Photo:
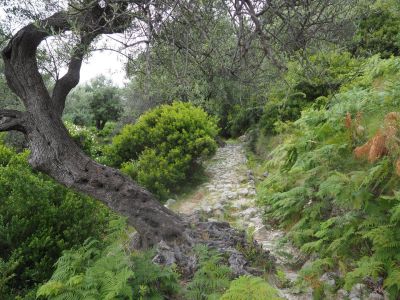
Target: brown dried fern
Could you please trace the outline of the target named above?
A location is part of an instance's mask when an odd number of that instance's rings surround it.
[[[355,148],[353,152],[357,159],[366,159],[371,163],[375,162],[382,157],[386,155],[398,156],[400,153],[400,140],[397,136],[400,131],[400,112],[390,112],[385,116],[382,128],[378,130],[374,137],[369,140],[363,145]],[[395,163],[395,168],[396,172],[400,177],[400,158],[398,158]]]

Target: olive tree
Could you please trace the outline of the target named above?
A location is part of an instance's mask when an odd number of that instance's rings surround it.
[[[117,170],[97,163],[86,155],[71,138],[62,121],[62,117],[67,96],[79,82],[82,61],[94,40],[104,34],[122,33],[130,29],[133,23],[141,19],[141,11],[149,5],[143,0],[103,0],[101,1],[70,1],[64,8],[60,7],[49,16],[38,18],[23,27],[12,36],[2,52],[5,76],[9,87],[21,100],[25,108],[24,111],[5,109],[0,110],[0,131],[16,130],[22,132],[26,137],[30,150],[29,162],[32,167],[49,175],[62,184],[100,200],[113,210],[127,217],[129,223],[141,234],[140,246],[145,247],[150,246],[162,240],[169,241],[182,237],[185,230],[184,221],[177,215],[163,206],[147,191]],[[67,34],[73,37],[74,44],[67,65],[67,72],[62,77],[57,78],[51,90],[46,86],[38,67],[37,56],[39,45],[48,38]]]

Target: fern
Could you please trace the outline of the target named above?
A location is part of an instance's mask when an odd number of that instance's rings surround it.
[[[6,261],[4,261],[4,260],[0,258],[0,294],[5,296],[8,291],[8,287],[7,283],[14,277],[14,270],[18,267],[19,263],[19,261],[12,256]]]
[[[179,289],[177,274],[170,268],[163,268],[151,262],[152,252],[136,253],[131,254],[122,246],[126,243],[125,220],[116,220],[111,224],[108,235],[101,241],[89,239],[78,249],[66,251],[56,264],[56,269],[50,280],[39,288],[37,292],[37,297],[52,300],[65,300],[69,299],[80,300],[142,299],[163,299],[167,296],[178,293]]]
[[[319,257],[316,264],[304,270],[303,274],[306,282],[317,289],[321,287],[318,279],[323,271],[342,269],[346,288],[350,288],[354,284],[362,281],[367,277],[376,278],[381,277],[385,278],[385,285],[394,300],[400,296],[400,290],[397,283],[400,266],[400,194],[396,191],[400,184],[400,177],[394,172],[397,156],[396,148],[373,163],[356,159],[352,153],[354,148],[363,144],[378,131],[386,114],[398,111],[400,91],[399,86],[394,79],[400,75],[400,58],[381,59],[373,56],[365,62],[362,73],[351,82],[346,83],[338,94],[328,100],[328,105],[322,109],[310,108],[304,109],[300,118],[296,121],[286,125],[281,137],[282,143],[271,152],[272,158],[266,165],[270,173],[269,177],[260,184],[258,190],[259,196],[258,203],[265,206],[266,219],[288,230],[288,237],[305,253]],[[347,115],[358,116],[357,127],[346,126]],[[378,76],[381,83],[379,90],[372,85]]]
[[[384,287],[385,287],[392,291],[391,295],[396,294],[396,291],[400,290],[400,270],[397,268],[393,268],[391,269],[390,269],[386,278],[384,281]]]
[[[97,247],[99,242],[92,240],[88,240],[81,248],[76,251],[73,250],[65,252],[61,259],[58,261],[56,270],[49,282],[40,287],[37,293],[38,298],[42,296],[55,300],[72,298],[76,300],[83,299],[116,299],[118,296],[126,299],[132,299],[132,287],[129,286],[129,281],[134,275],[130,265],[129,258],[119,244],[113,244],[100,251]]]
[[[228,290],[219,300],[276,300],[283,299],[278,296],[277,291],[265,281],[258,277],[246,276],[242,276],[232,281]]]
[[[188,299],[199,300],[205,300],[218,299],[229,286],[231,274],[230,268],[226,265],[223,264],[223,259],[220,254],[208,249],[206,246],[199,246],[195,249],[199,260],[199,268],[194,275],[193,279],[187,286],[186,296]]]
[[[130,280],[130,284],[134,287],[133,294],[134,299],[152,299],[154,300],[159,299],[161,300],[180,292],[179,277],[177,272],[172,267],[163,267],[156,264],[152,263],[152,259],[154,256],[154,251],[149,251],[145,252],[133,252],[131,258],[133,265],[135,276]]]
[[[396,191],[394,192],[394,196],[390,197],[386,197],[386,199],[391,200],[393,200],[397,202],[391,209],[390,211],[391,215],[390,220],[392,223],[400,223],[400,192]]]
[[[393,248],[400,249],[400,243],[399,234],[396,233],[396,228],[393,227],[393,225],[383,225],[385,226],[380,226],[367,231],[364,235],[365,238],[369,238],[372,242],[376,251],[387,251],[387,248]]]
[[[377,260],[372,257],[364,257],[359,260],[357,267],[352,271],[348,273],[345,278],[345,288],[350,289],[354,284],[358,282],[362,279],[369,276],[376,279],[379,275],[383,274],[384,266],[383,262]]]

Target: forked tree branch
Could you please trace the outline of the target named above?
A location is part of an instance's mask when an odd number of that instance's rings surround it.
[[[78,83],[82,61],[92,41],[98,36],[102,34],[120,33],[124,31],[131,25],[132,17],[127,13],[128,1],[114,0],[104,7],[95,2],[78,14],[71,14],[65,11],[56,13],[44,20],[24,26],[10,41],[2,52],[5,64],[5,74],[10,87],[23,101],[28,111],[39,105],[44,109],[50,109],[61,117],[65,104],[65,100],[68,94]],[[36,55],[39,44],[48,37],[61,34],[67,31],[73,31],[81,36],[81,40],[72,53],[67,73],[57,81],[51,98],[38,69]]]

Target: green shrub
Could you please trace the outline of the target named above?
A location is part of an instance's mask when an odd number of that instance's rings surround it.
[[[307,107],[313,107],[317,108],[326,106],[328,102],[328,97],[339,90],[340,86],[344,83],[348,82],[349,77],[357,75],[357,73],[360,62],[352,58],[350,53],[336,50],[332,50],[326,49],[326,51],[308,54],[306,64],[300,59],[294,59],[287,64],[288,69],[283,79],[272,86],[268,96],[268,100],[264,108],[264,112],[261,118],[260,125],[265,133],[276,133],[275,127],[277,122],[293,121],[300,118],[302,110]]]
[[[5,167],[9,162],[12,158],[14,155],[15,157],[15,153],[11,148],[4,146],[0,141],[0,165],[1,167]]]
[[[378,1],[371,7],[365,9],[358,23],[356,35],[354,36],[353,51],[356,55],[369,56],[377,54],[384,58],[388,58],[392,55],[396,56],[400,55],[400,1],[396,0],[388,0],[384,1]]]
[[[262,278],[249,276],[242,276],[232,281],[228,290],[219,300],[279,300],[278,294],[276,290],[265,281]]]
[[[259,102],[263,101],[261,99],[257,100],[249,101],[245,106],[237,104],[232,107],[228,115],[227,124],[226,126],[228,130],[230,136],[235,137],[245,134],[248,129],[254,126],[259,120],[263,112],[262,106]]]
[[[80,244],[89,237],[99,237],[103,232],[110,217],[108,210],[92,199],[72,192],[61,186],[43,174],[32,171],[27,162],[27,152],[18,154],[0,144],[0,256],[1,261],[0,290],[4,296],[4,290],[14,294],[24,294],[26,290],[47,279],[51,276],[54,264],[64,250]]]
[[[113,144],[107,149],[107,155],[111,164],[120,167],[140,183],[162,198],[165,198],[190,176],[199,165],[200,159],[208,157],[214,153],[217,147],[215,140],[218,130],[216,124],[216,120],[208,116],[203,110],[188,103],[175,102],[170,105],[164,105],[154,109],[141,116],[135,125],[126,125],[113,140]]]
[[[95,155],[96,138],[94,133],[87,127],[76,125],[67,121],[64,122],[64,123],[69,133],[72,138],[80,147],[84,152],[90,156],[91,156]]]

